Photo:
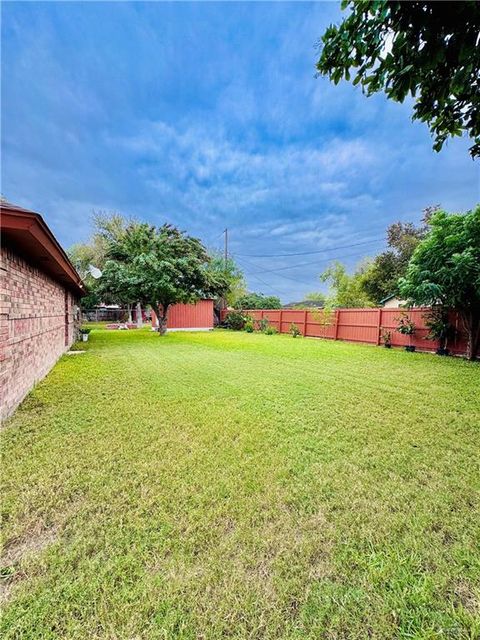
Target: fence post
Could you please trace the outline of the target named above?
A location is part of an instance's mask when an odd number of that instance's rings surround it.
[[[377,337],[376,342],[377,346],[380,345],[381,340],[380,337],[380,332],[382,316],[382,308],[378,308],[377,321]]]
[[[279,333],[282,333],[282,321],[283,311],[284,310],[280,309],[279,318]]]
[[[334,340],[337,340],[338,338],[338,331],[339,323],[340,311],[341,310],[337,309],[335,311],[335,323]]]
[[[305,309],[304,316],[304,333],[303,331],[304,338],[307,334],[307,321],[308,311],[309,310]]]

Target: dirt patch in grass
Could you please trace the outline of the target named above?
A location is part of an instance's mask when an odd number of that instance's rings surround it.
[[[466,610],[474,616],[480,616],[480,600],[477,594],[475,594],[470,584],[463,580],[459,580],[456,585],[454,591],[455,595],[462,606]]]
[[[0,566],[0,603],[8,602],[13,586],[18,583],[21,579],[26,577],[26,573],[22,568],[23,561],[32,556],[36,556],[57,540],[58,535],[55,528],[46,529],[36,528],[21,537],[13,538],[6,543],[2,550]]]

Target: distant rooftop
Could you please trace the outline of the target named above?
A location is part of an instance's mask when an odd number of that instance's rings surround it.
[[[283,309],[302,308],[323,308],[323,303],[318,301],[308,300],[296,302],[291,302],[282,306]]]

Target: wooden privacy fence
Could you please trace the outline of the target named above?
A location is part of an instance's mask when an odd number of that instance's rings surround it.
[[[405,346],[409,344],[414,345],[418,350],[431,351],[439,347],[438,341],[425,340],[429,330],[425,325],[425,316],[431,308],[400,309],[396,308],[360,308],[348,309],[337,309],[329,313],[325,313],[321,310],[297,310],[291,309],[269,310],[246,310],[245,313],[251,316],[257,325],[261,319],[265,319],[281,333],[288,333],[293,322],[305,337],[315,337],[379,345],[383,343],[381,335],[382,329],[391,331],[391,338],[392,346]],[[452,312],[450,320],[456,330],[454,339],[449,342],[448,347],[452,353],[462,355],[466,353],[467,341],[458,313]],[[398,319],[403,312],[407,313],[416,326],[416,330],[410,341],[408,336],[402,335],[395,330],[398,325]]]

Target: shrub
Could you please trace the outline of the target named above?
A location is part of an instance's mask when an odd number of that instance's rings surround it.
[[[449,322],[447,310],[440,306],[432,308],[429,312],[423,315],[425,322],[425,326],[429,329],[429,333],[424,337],[428,340],[438,340],[441,347],[446,347],[447,341],[455,336],[455,327]]]
[[[278,331],[276,327],[269,325],[269,327],[268,325],[264,331],[265,336],[266,335],[271,335],[278,334]]]
[[[92,331],[90,330],[92,329],[83,327],[79,329],[79,333],[83,335],[83,334],[87,335]]]
[[[392,338],[392,332],[389,330],[382,327],[381,328],[381,336],[383,340],[385,346],[391,346]]]
[[[253,321],[252,319],[248,319],[245,324],[244,329],[246,332],[251,333],[254,331],[254,326]]]
[[[414,334],[416,329],[416,325],[409,317],[407,313],[403,312],[399,318],[395,318],[398,322],[397,326],[396,331],[404,335],[410,336]]]
[[[290,328],[290,332],[293,338],[295,338],[301,335],[301,332],[299,328],[295,323],[291,323]]]
[[[265,333],[269,326],[269,322],[268,318],[264,318],[258,321],[258,328],[261,332]]]
[[[225,327],[229,329],[234,330],[240,331],[240,330],[244,329],[245,325],[247,321],[247,317],[239,311],[230,311],[226,316],[224,322]]]
[[[395,319],[399,322],[398,323],[396,331],[404,335],[408,336],[409,345],[405,347],[406,351],[415,351],[416,347],[411,345],[411,338],[414,334],[416,330],[416,326],[414,322],[409,318],[408,313],[402,312],[400,317]]]

